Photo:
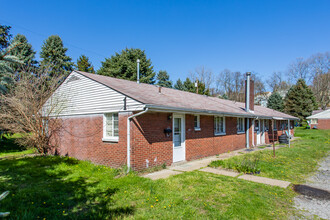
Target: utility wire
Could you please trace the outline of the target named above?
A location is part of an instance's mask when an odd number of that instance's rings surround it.
[[[9,22],[0,18],[0,21],[4,22],[10,25],[16,27],[14,28],[19,28],[29,32],[33,34],[38,35],[45,38],[46,38],[50,37],[44,34],[39,33],[24,27],[13,23],[11,22]],[[108,57],[104,55],[90,50],[84,49],[74,45],[62,40],[65,44],[69,46],[86,52],[91,53],[92,53],[99,56],[103,58],[104,58]]]

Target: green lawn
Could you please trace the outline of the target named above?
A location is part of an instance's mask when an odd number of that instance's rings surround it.
[[[319,160],[323,158],[329,154],[330,146],[330,130],[309,130],[302,128],[297,128],[295,131],[295,136],[302,138],[292,143],[290,148],[287,147],[276,150],[276,156],[274,159],[272,148],[257,152],[233,157],[223,161],[214,161],[209,165],[212,167],[217,167],[221,166],[227,168],[240,163],[244,160],[252,160],[257,157],[259,158],[259,167],[261,170],[260,176],[261,176],[290,181],[294,183],[302,183],[306,178],[310,174],[317,169]]]
[[[116,178],[120,171],[103,166],[96,166],[88,162],[79,161],[74,159],[49,156],[45,157],[40,156],[33,158],[8,159],[0,161],[0,191],[10,190],[11,194],[0,203],[0,211],[11,211],[11,219],[33,219],[37,218],[56,219],[77,219],[134,218],[143,219],[157,218],[164,219],[184,218],[215,219],[246,218],[250,219],[261,218],[280,218],[284,219],[294,214],[291,201],[295,194],[289,189],[283,189],[245,181],[239,179],[204,173],[198,171],[185,173],[162,180],[154,181],[140,177],[132,173],[127,176]]]
[[[119,170],[103,166],[97,166],[85,161],[79,161],[73,158],[53,156],[39,156],[35,157],[21,157],[0,159],[0,193],[7,190],[11,192],[9,196],[0,202],[0,212],[11,211],[9,219],[112,219],[132,218],[141,219],[277,219],[287,219],[299,215],[293,207],[292,199],[296,194],[290,189],[284,189],[223,176],[196,171],[188,172],[162,180],[153,181],[139,176],[135,173],[131,173],[126,176]],[[312,131],[298,130],[296,135],[305,136],[302,140],[295,143],[292,149],[282,149],[277,151],[276,163],[265,152],[265,163],[269,165],[273,161],[275,168],[268,171],[262,171],[262,175],[273,173],[277,176],[296,175],[302,180],[302,175],[292,173],[299,171],[305,175],[316,168],[316,161],[329,150],[329,144],[319,144],[325,139],[323,135],[328,135],[330,131]],[[292,159],[289,163],[283,163],[288,154],[283,151],[290,151]],[[287,168],[286,172],[282,175],[283,166]],[[300,171],[305,165],[307,170]]]

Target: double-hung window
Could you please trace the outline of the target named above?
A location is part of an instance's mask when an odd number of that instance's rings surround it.
[[[214,123],[215,135],[224,135],[225,133],[225,117],[223,117],[215,116],[214,119]]]
[[[194,130],[196,131],[200,131],[201,130],[200,125],[200,115],[194,115]]]
[[[318,119],[311,119],[311,124],[318,124]]]
[[[119,137],[118,118],[118,113],[105,113],[103,119],[103,140],[105,141],[109,141],[118,142]]]
[[[237,118],[237,133],[244,133],[245,132],[244,123],[244,118]]]

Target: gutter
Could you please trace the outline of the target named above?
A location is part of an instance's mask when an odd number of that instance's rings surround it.
[[[131,119],[132,119],[147,112],[148,110],[148,108],[145,108],[145,110],[136,114],[132,115],[127,118],[127,169],[128,167],[127,172],[129,172],[131,166],[130,163],[130,123]]]
[[[216,114],[220,114],[226,116],[231,116],[248,117],[253,118],[256,116],[254,115],[250,113],[251,114],[231,113],[218,111],[206,110],[191,109],[185,108],[170,107],[166,106],[162,106],[150,104],[146,104],[145,106],[151,109],[160,110],[180,111],[192,113],[197,113],[212,114],[212,115]]]

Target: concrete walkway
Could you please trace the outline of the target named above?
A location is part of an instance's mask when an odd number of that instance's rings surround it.
[[[268,185],[277,186],[284,188],[288,187],[290,184],[290,182],[278,180],[262,177],[251,175],[246,175],[246,174],[239,176],[239,173],[231,171],[221,169],[217,169],[209,167],[206,167],[213,161],[226,159],[231,157],[248,153],[256,151],[259,151],[267,149],[272,149],[272,147],[268,147],[268,144],[266,148],[265,146],[260,147],[256,147],[252,149],[248,150],[246,149],[242,149],[222,154],[218,156],[214,156],[205,158],[198,160],[177,164],[175,164],[168,168],[163,170],[152,173],[146,174],[143,177],[149,178],[153,180],[168,178],[170,176],[179,174],[183,172],[187,172],[197,170],[204,172],[212,173],[220,175],[235,177],[240,176],[238,178],[259,183],[268,184]],[[275,149],[286,147],[285,145],[280,145],[275,147]]]

